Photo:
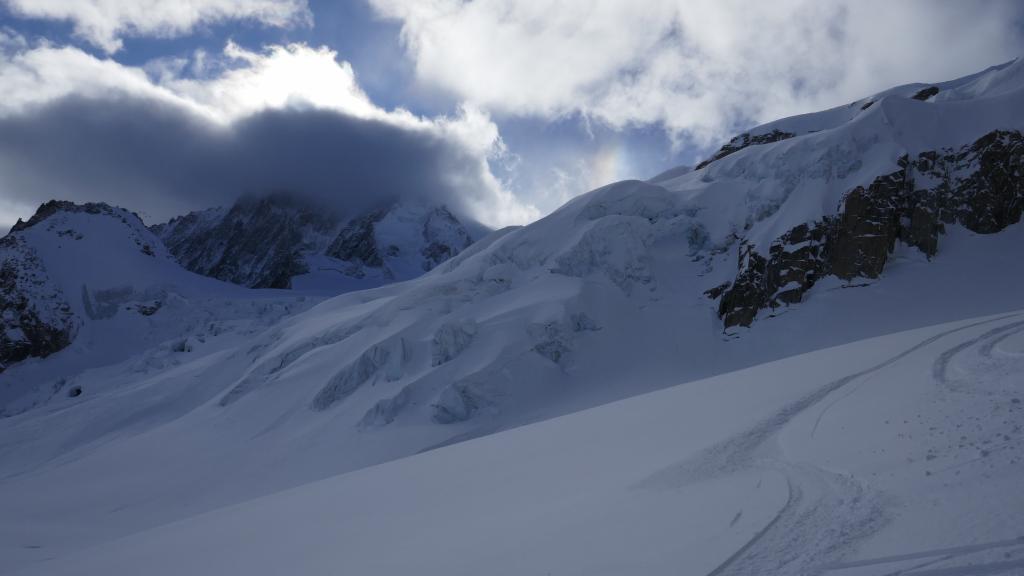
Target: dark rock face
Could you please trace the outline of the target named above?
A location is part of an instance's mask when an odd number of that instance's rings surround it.
[[[994,233],[1020,220],[1024,206],[1021,192],[1024,184],[1024,137],[1018,131],[995,131],[984,136],[968,147],[955,154],[948,151],[945,155],[926,162],[919,160],[915,168],[918,173],[937,178],[950,173],[950,181],[937,191],[949,197],[938,199],[939,219],[946,223],[959,222],[969,229],[979,233]]]
[[[9,235],[0,241],[0,373],[7,366],[30,357],[45,357],[68,346],[74,338],[80,323],[72,311],[62,291],[51,282],[44,267],[32,248],[17,236]]]
[[[378,268],[384,264],[376,243],[375,225],[386,215],[386,211],[376,211],[365,216],[354,219],[347,224],[328,248],[325,254],[331,257],[350,262],[359,262],[366,266]]]
[[[383,256],[399,256],[399,249],[395,246],[388,246],[384,251],[377,245],[376,226],[388,214],[388,210],[379,210],[358,218],[354,219],[345,226],[325,252],[327,256],[370,267],[379,268],[385,265]],[[458,219],[444,207],[436,207],[427,213],[422,224],[421,235],[423,244],[419,254],[423,257],[423,271],[429,271],[441,263],[453,257],[470,245],[474,241]]]
[[[308,257],[323,256],[339,261],[331,269],[347,277],[359,279],[369,275],[386,279],[398,278],[390,267],[394,259],[420,258],[423,272],[429,270],[464,250],[473,240],[461,222],[444,207],[395,204],[345,220],[335,213],[306,203],[284,193],[260,197],[242,198],[230,210],[216,209],[192,213],[151,228],[182,266],[193,272],[253,288],[291,288],[292,277],[309,272]],[[409,275],[407,263],[398,274]],[[408,227],[408,234],[402,234],[402,227]],[[386,218],[384,233],[379,233]]]
[[[858,187],[848,193],[837,217],[828,222],[821,233],[828,240],[827,245],[829,268],[826,272],[844,279],[859,277],[876,278],[880,275],[889,254],[895,247],[895,241],[901,234],[900,223],[905,211],[901,205],[905,199],[902,194],[906,186],[905,172],[901,171],[879,177],[866,189]]]
[[[782,131],[776,129],[769,133],[751,136],[749,133],[744,133],[733,138],[710,158],[698,164],[694,170],[699,170],[705,167],[711,163],[752,145],[757,145],[770,143],[779,141],[794,137],[795,134]]]
[[[77,213],[82,212],[92,214],[113,213],[113,208],[104,203],[92,203],[78,204],[68,201],[51,200],[41,205],[33,216],[27,221],[18,220],[11,230],[11,232],[18,232],[32,227],[53,215],[59,212],[64,212]]]
[[[458,254],[472,244],[473,240],[459,220],[444,207],[437,207],[430,212],[423,225],[422,234],[425,245],[421,252],[424,259],[423,264],[423,270],[428,271]]]
[[[921,90],[911,97],[916,100],[925,101],[939,93],[939,87],[932,86]]]
[[[309,230],[327,232],[333,225],[333,220],[312,208],[304,206],[281,193],[264,197],[241,199],[220,219],[208,213],[194,213],[174,219],[165,225],[154,227],[153,231],[162,238],[170,251],[185,268],[196,273],[255,288],[290,288],[292,276],[307,272],[301,254],[305,242],[304,234]]]
[[[879,277],[898,241],[917,248],[930,258],[936,254],[945,224],[958,224],[977,233],[994,233],[1020,221],[1024,207],[1024,135],[1015,131],[995,131],[958,150],[947,149],[922,153],[915,159],[901,158],[899,171],[877,177],[867,188],[857,187],[846,194],[836,215],[794,227],[771,243],[766,256],[744,241],[740,242],[738,273],[730,286],[720,286],[706,292],[710,298],[720,297],[718,312],[725,326],[749,326],[760,311],[798,303],[817,280],[830,275],[846,280]]]

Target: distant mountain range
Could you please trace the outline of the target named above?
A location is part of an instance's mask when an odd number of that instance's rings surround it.
[[[251,288],[291,288],[297,283],[307,293],[330,295],[415,278],[462,251],[488,230],[476,222],[463,223],[444,206],[415,202],[399,203],[347,218],[284,193],[242,198],[229,208],[217,208],[193,213],[147,228],[133,212],[101,203],[46,202],[29,221],[19,221],[0,243],[0,319],[0,371],[10,364],[31,357],[44,357],[68,346],[85,322],[114,315],[122,303],[146,315],[155,314],[169,285],[180,291],[215,284],[198,282],[176,264],[194,273]]]

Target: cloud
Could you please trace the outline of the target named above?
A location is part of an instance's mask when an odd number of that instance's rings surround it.
[[[305,0],[198,0],[176,1],[152,0],[3,0],[13,14],[20,17],[69,21],[73,24],[75,35],[110,53],[121,50],[123,36],[175,37],[187,34],[200,25],[235,20],[247,20],[274,27],[288,27],[311,24],[312,17]]]
[[[0,103],[0,195],[22,205],[54,198],[107,201],[145,212],[151,220],[160,220],[188,210],[229,202],[243,193],[285,189],[326,201],[341,209],[356,210],[397,198],[418,197],[446,203],[491,225],[518,223],[537,216],[535,210],[518,202],[489,171],[489,160],[505,153],[496,127],[487,116],[467,106],[454,116],[423,118],[402,110],[387,111],[375,106],[359,87],[351,67],[329,50],[294,44],[251,53],[229,43],[223,54],[202,57],[204,76],[183,75],[200,60],[158,63],[145,70],[94,57],[76,49],[44,46],[7,53],[0,62],[0,92],[9,96]]]
[[[661,125],[672,134],[706,147],[727,137],[740,126],[845,103],[896,84],[950,79],[1016,57],[1021,48],[1021,3],[1011,1],[955,2],[852,0],[825,3],[814,0],[751,2],[736,0],[604,0],[593,2],[529,2],[509,0],[369,0],[381,15],[401,22],[403,39],[421,81],[441,88],[474,105],[500,115],[556,118],[579,114],[617,129],[639,125]]]
[[[13,200],[39,200],[50,196],[101,199],[129,207],[142,206],[151,214],[172,215],[185,208],[230,202],[240,193],[284,189],[329,202],[343,210],[362,210],[403,197],[416,196],[463,207],[463,200],[484,179],[476,156],[437,133],[415,131],[377,120],[365,120],[323,109],[267,109],[224,126],[211,125],[180,108],[132,96],[100,99],[68,96],[27,114],[0,119],[0,166],[4,187],[13,191]]]

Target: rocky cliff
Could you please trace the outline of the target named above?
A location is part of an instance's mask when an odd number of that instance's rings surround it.
[[[867,187],[855,187],[844,196],[834,215],[790,229],[771,243],[767,254],[760,254],[750,242],[740,242],[736,280],[707,294],[720,299],[718,311],[726,327],[750,325],[760,311],[798,303],[817,281],[829,275],[845,280],[879,277],[898,241],[916,248],[929,257],[936,255],[945,225],[956,224],[976,233],[991,234],[1020,221],[1024,204],[1024,136],[1018,131],[996,130],[959,149],[946,148],[899,159],[900,170],[879,176]]]
[[[330,233],[336,223],[333,218],[284,194],[273,194],[262,197],[247,197],[238,201],[229,210],[217,209],[191,213],[152,228],[179,262],[188,270],[222,280],[255,288],[290,288],[292,276],[308,272],[302,253],[316,248],[316,239]]]
[[[284,194],[242,198],[229,209],[216,209],[188,214],[152,228],[182,265],[193,272],[254,288],[291,288],[295,277],[303,275],[335,276],[352,280],[380,283],[411,278],[454,256],[471,244],[474,239],[468,229],[445,207],[406,203],[396,204],[354,216],[344,217]]]
[[[79,325],[79,320],[72,311],[61,289],[51,281],[44,266],[32,248],[21,237],[10,235],[0,240],[0,373],[7,365],[32,357],[45,357],[66,347],[73,339]]]

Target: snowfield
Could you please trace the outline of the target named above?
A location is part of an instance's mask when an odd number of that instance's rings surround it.
[[[806,354],[640,396],[330,478],[106,542],[27,567],[15,574],[547,574],[982,574],[1024,571],[1024,490],[1024,408],[1019,375],[1024,367],[1024,312],[1013,312],[894,334]],[[22,546],[44,545],[21,532]]]

